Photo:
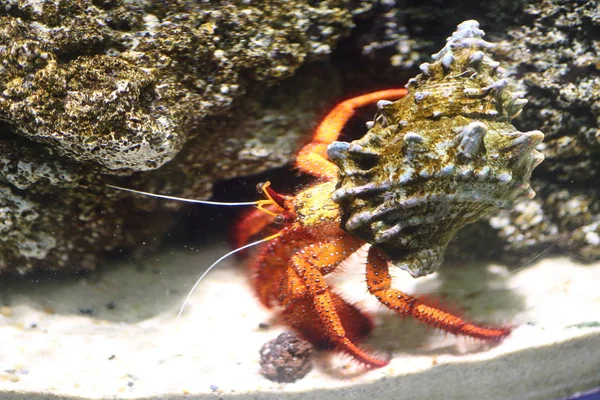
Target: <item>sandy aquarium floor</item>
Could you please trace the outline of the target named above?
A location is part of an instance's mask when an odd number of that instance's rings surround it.
[[[189,288],[206,267],[228,250],[221,242],[201,249],[187,247],[154,255],[141,261],[120,260],[85,278],[56,279],[47,277],[2,283],[0,317],[0,400],[83,399],[394,399],[554,399],[600,385],[600,265],[576,265],[565,258],[547,259],[513,272],[501,265],[444,265],[440,273],[417,280],[397,271],[395,285],[409,293],[433,293],[460,308],[474,321],[512,323],[516,330],[499,346],[487,346],[476,341],[444,334],[389,313],[367,295],[359,259],[354,259],[336,279],[345,294],[376,315],[377,328],[368,346],[394,357],[387,367],[365,373],[347,358],[322,354],[315,358],[315,367],[304,379],[292,384],[273,383],[259,374],[259,348],[282,331],[281,327],[261,328],[258,324],[270,322],[270,313],[261,308],[248,287],[244,264],[230,257],[208,276],[191,299],[181,319],[176,323],[175,316]]]

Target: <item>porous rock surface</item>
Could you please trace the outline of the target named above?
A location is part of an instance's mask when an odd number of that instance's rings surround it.
[[[540,149],[547,159],[541,164],[535,187],[539,186],[537,199],[524,201],[514,209],[504,211],[490,222],[505,242],[505,247],[514,256],[535,249],[534,256],[551,246],[556,253],[565,252],[579,260],[590,261],[600,259],[600,34],[600,5],[599,1],[574,2],[551,0],[544,0],[526,5],[512,28],[508,29],[506,38],[495,51],[507,68],[508,75],[516,79],[529,101],[521,116],[519,126],[525,129],[540,129],[546,137]]]
[[[5,3],[0,26],[2,69],[2,95],[0,105],[1,117],[15,126],[16,133],[32,141],[47,145],[64,157],[91,163],[106,172],[118,170],[139,171],[155,169],[174,157],[204,117],[226,110],[235,98],[244,93],[251,82],[275,80],[291,76],[308,56],[329,52],[334,42],[351,28],[351,13],[332,2],[322,2],[315,7],[299,2],[283,13],[278,2],[267,2],[264,7],[225,5],[212,5],[208,2],[171,2],[162,6],[160,2],[149,2],[143,6],[119,1],[94,2],[90,1],[62,0]]]
[[[35,269],[92,269],[107,250],[143,246],[144,240],[165,230],[160,214],[139,218],[157,204],[127,199],[101,187],[107,175],[123,175],[156,169],[179,155],[166,170],[131,181],[149,190],[168,191],[171,185],[187,189],[177,194],[200,198],[209,196],[214,180],[256,172],[287,163],[296,150],[299,134],[308,131],[323,98],[322,88],[335,95],[335,81],[323,66],[314,78],[303,79],[304,93],[279,100],[278,90],[287,91],[290,84],[265,92],[269,86],[291,75],[307,60],[317,60],[330,52],[337,41],[351,30],[353,12],[360,12],[361,3],[345,1],[305,2],[243,2],[211,2],[207,1],[145,2],[68,0],[0,1],[0,162],[1,208],[0,271],[26,272]]]

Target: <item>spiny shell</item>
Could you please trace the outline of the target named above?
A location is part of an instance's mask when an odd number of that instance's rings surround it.
[[[498,63],[492,59],[489,51],[494,45],[484,40],[477,21],[470,20],[460,24],[443,49],[433,56],[434,62],[421,64],[422,73],[408,82],[408,95],[396,102],[380,101],[372,127],[364,137],[351,143],[334,141],[328,148],[329,158],[340,167],[339,183],[332,200],[341,204],[344,213],[342,227],[382,249],[396,266],[406,270],[416,277],[431,273],[439,267],[448,243],[460,228],[512,203],[519,196],[536,196],[529,184],[532,169],[543,160],[543,155],[533,148],[544,139],[540,131],[519,132],[509,121],[521,112],[526,101],[507,89],[508,81],[502,78]]]

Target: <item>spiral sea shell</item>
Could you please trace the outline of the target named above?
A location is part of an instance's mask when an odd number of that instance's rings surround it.
[[[520,132],[509,122],[520,113],[527,101],[507,89],[508,81],[503,78],[499,63],[492,59],[489,50],[495,45],[484,40],[477,21],[469,20],[460,24],[441,51],[433,55],[434,62],[420,65],[422,73],[408,82],[408,95],[396,102],[380,101],[372,127],[364,137],[352,142],[333,142],[328,149],[329,158],[340,168],[339,182],[332,199],[341,205],[344,213],[342,228],[381,248],[396,266],[406,270],[416,277],[431,273],[439,267],[448,243],[460,228],[511,204],[519,196],[536,196],[529,183],[532,170],[543,160],[543,155],[534,149],[544,139],[540,131]]]

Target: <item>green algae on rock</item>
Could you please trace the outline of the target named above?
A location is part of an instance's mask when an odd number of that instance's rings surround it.
[[[526,5],[522,13],[515,15],[514,25],[506,29],[507,35],[493,51],[506,67],[508,77],[514,78],[518,89],[527,95],[529,103],[519,120],[520,127],[531,129],[538,127],[545,132],[546,138],[540,149],[547,159],[537,171],[533,183],[540,195],[534,204],[521,204],[518,210],[506,210],[491,224],[505,243],[500,249],[501,255],[517,259],[521,263],[527,261],[527,257],[537,256],[540,251],[562,254],[566,253],[581,261],[590,262],[600,259],[600,188],[598,184],[600,172],[600,50],[597,33],[600,28],[600,2],[596,0],[581,2],[566,2],[555,0],[544,0]]]
[[[266,2],[260,7],[253,5],[212,5],[186,1],[174,2],[165,9],[116,1],[105,3],[70,0],[42,5],[27,1],[5,6],[8,12],[0,18],[0,60],[2,67],[0,82],[0,117],[13,125],[17,134],[55,149],[63,157],[92,164],[107,173],[150,170],[160,167],[176,155],[204,117],[222,112],[254,82],[273,82],[292,75],[307,57],[330,53],[333,44],[352,27],[351,14],[344,1],[332,1],[313,6],[300,2],[288,4],[283,9],[278,1]],[[129,13],[129,19],[116,23]]]
[[[149,248],[167,228],[165,206],[130,200],[102,188],[104,174],[122,176],[169,166],[131,179],[150,190],[183,190],[188,197],[208,198],[215,181],[282,166],[292,158],[300,134],[307,130],[319,107],[311,84],[304,85],[308,90],[275,106],[263,104],[265,88],[293,74],[307,61],[325,57],[353,26],[352,15],[357,6],[351,2],[334,0],[311,5],[307,2],[260,2],[219,3],[190,1],[144,2],[69,0],[39,2],[25,1],[0,3],[0,132],[2,139],[0,167],[0,205],[2,209],[0,248],[0,272],[26,273],[38,269],[61,270],[93,269],[109,250]]]
[[[527,5],[516,20],[525,23],[507,29],[507,38],[500,43],[494,53],[506,64],[508,76],[517,78],[518,89],[526,93],[530,103],[524,112],[523,125],[529,127],[538,122],[546,135],[543,151],[548,161],[540,168],[541,172],[547,172],[554,182],[593,182],[600,173],[600,50],[597,33],[600,28],[600,1],[564,2],[554,0],[543,0]],[[536,23],[527,23],[533,19]]]
[[[343,227],[383,250],[396,266],[406,270],[416,277],[434,272],[441,263],[445,249],[457,230],[511,204],[520,196],[535,197],[529,183],[532,170],[543,160],[543,155],[534,149],[544,139],[541,131],[519,132],[510,122],[522,109],[527,101],[507,89],[508,81],[503,78],[498,63],[491,58],[489,50],[495,45],[484,40],[478,22],[471,20],[460,24],[443,49],[433,56],[435,62],[421,64],[422,73],[408,83],[409,94],[396,102],[379,101],[379,110],[369,132],[362,138],[351,143],[335,142],[328,147],[328,156],[340,167],[340,180],[332,198],[343,205],[344,215]]]

